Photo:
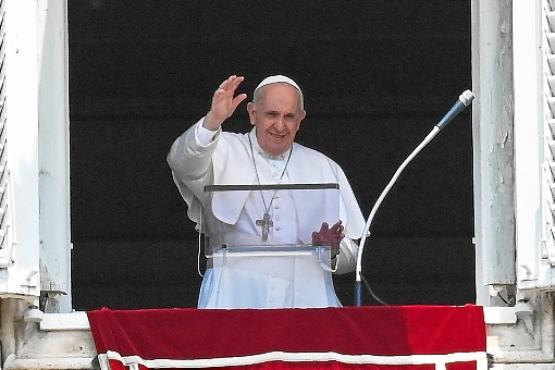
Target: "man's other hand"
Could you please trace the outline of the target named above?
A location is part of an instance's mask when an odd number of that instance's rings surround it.
[[[312,233],[312,245],[324,245],[331,246],[331,254],[332,258],[339,254],[339,246],[341,241],[344,237],[344,229],[342,225],[342,221],[338,221],[331,228],[326,222],[322,223],[321,229],[317,232],[316,231]]]

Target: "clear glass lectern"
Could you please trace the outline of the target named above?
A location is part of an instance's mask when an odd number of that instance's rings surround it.
[[[211,203],[210,211],[200,215],[200,230],[203,237],[202,243],[207,261],[207,275],[203,281],[198,307],[217,308],[329,307],[340,305],[333,289],[330,246],[325,243],[315,243],[314,233],[320,231],[323,222],[331,226],[339,221],[339,185],[334,183],[322,184],[235,185],[211,185],[205,187]]]

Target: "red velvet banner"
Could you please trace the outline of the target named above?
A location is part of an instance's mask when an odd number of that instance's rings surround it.
[[[481,307],[468,305],[463,307],[439,306],[397,306],[329,308],[323,309],[222,310],[176,309],[122,310],[102,309],[88,313],[90,325],[102,366],[120,370],[125,366],[135,369],[221,367],[246,368],[250,370],[315,369],[404,369],[424,370],[433,369],[464,370],[487,367],[485,326]]]

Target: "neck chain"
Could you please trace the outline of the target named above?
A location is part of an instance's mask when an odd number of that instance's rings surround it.
[[[262,230],[262,241],[268,241],[269,230],[273,225],[273,221],[272,221],[269,213],[277,192],[277,188],[273,193],[270,201],[267,206],[262,191],[259,191],[264,207],[265,211],[261,220],[256,220],[256,225],[261,226]],[[257,179],[259,185],[261,185],[259,174],[257,168],[252,142],[249,133],[248,139],[251,152],[251,156]],[[285,165],[279,180],[280,184],[283,178],[292,155],[293,146],[291,146]]]

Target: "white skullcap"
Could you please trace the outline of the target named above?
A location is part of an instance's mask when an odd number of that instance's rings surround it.
[[[274,76],[269,76],[263,79],[258,85],[255,89],[253,95],[256,96],[259,89],[267,85],[278,83],[286,83],[295,88],[299,91],[300,97],[301,109],[304,109],[304,97],[301,89],[297,83],[292,79],[286,76],[282,75],[272,75]]]
[[[298,90],[301,91],[300,87],[299,86],[295,81],[288,77],[283,75],[275,75],[267,77],[266,78],[262,80],[256,88],[255,90],[267,85],[277,83],[285,83],[290,85],[294,87]]]

